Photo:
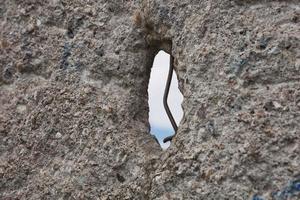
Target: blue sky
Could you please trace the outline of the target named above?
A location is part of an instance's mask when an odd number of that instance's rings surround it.
[[[172,135],[174,132],[170,122],[163,106],[163,95],[168,74],[169,64],[169,55],[163,51],[161,51],[156,55],[151,72],[148,90],[149,97],[149,101],[148,101],[150,109],[149,116],[149,120],[151,128],[151,134],[155,135],[159,141],[162,147],[165,149],[170,145],[168,144],[163,144],[162,140],[166,137]],[[168,99],[168,105],[178,125],[183,115],[181,105],[183,98],[178,88],[178,84],[177,77],[175,72],[173,72],[173,76],[170,88],[170,91]]]
[[[159,142],[162,148],[165,149],[169,147],[170,143],[171,142],[163,143],[163,139],[168,136],[173,135],[174,133],[173,129],[171,127],[167,128],[165,128],[154,126],[152,124],[151,129],[151,134],[155,135]]]

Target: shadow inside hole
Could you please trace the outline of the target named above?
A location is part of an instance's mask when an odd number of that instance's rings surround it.
[[[157,138],[162,148],[166,149],[170,146],[170,142],[163,143],[163,139],[174,134],[174,130],[164,108],[163,103],[163,98],[167,80],[169,68],[170,56],[169,54],[161,50],[155,57],[151,71],[148,89],[148,95],[149,111],[149,120],[151,129],[150,132],[152,134]],[[172,114],[175,120],[177,125],[178,125],[183,115],[183,111],[181,105],[183,98],[181,93],[178,88],[178,78],[174,70],[169,93],[168,98],[168,104],[170,108]]]

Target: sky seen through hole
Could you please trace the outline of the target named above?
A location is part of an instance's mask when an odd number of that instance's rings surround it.
[[[150,79],[148,88],[148,92],[149,100],[148,98],[149,108],[149,121],[151,129],[151,134],[155,135],[163,149],[169,148],[170,142],[164,144],[162,140],[166,137],[174,134],[174,131],[167,115],[164,108],[163,103],[163,97],[168,74],[169,66],[170,55],[164,52],[165,51],[161,51],[156,55],[151,72]],[[171,83],[170,90],[168,98],[168,104],[175,120],[178,126],[183,115],[181,104],[184,98],[178,88],[178,80],[175,71],[173,71],[173,75]]]

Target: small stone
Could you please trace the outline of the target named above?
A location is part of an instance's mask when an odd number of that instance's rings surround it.
[[[296,191],[300,191],[300,182],[295,182],[297,183],[294,183],[293,187]]]
[[[238,59],[234,60],[234,62],[230,65],[231,71],[232,72],[237,76],[240,75],[246,65],[248,61],[247,59],[243,58],[236,58]]]
[[[93,16],[97,15],[96,14],[95,8],[94,10],[92,7],[88,7],[84,9],[83,12],[89,15]]]
[[[276,109],[281,108],[282,108],[282,105],[276,101],[273,101],[273,104]]]
[[[81,114],[81,112],[77,112],[73,115],[76,117],[80,116]]]
[[[126,181],[126,180],[123,176],[118,173],[117,174],[117,180],[122,183]]]
[[[216,135],[215,124],[213,120],[210,120],[206,125],[206,129],[208,133],[214,136]]]
[[[61,138],[62,136],[63,135],[59,132],[57,132],[55,136],[57,139]]]
[[[269,101],[265,103],[263,107],[266,111],[270,111],[275,107],[272,101]]]
[[[284,40],[279,43],[279,47],[283,49],[287,49],[291,48],[292,44],[292,43],[289,39],[285,39],[287,40]]]
[[[37,58],[33,60],[31,64],[34,66],[38,66],[42,64],[43,60],[39,58]]]
[[[13,72],[12,68],[6,68],[3,73],[3,77],[8,80],[12,78],[13,76]]]
[[[273,47],[269,52],[269,54],[276,55],[278,55],[280,53],[280,49],[277,47]]]
[[[25,113],[27,109],[27,106],[25,105],[17,105],[17,108],[16,109],[18,113]]]
[[[38,19],[36,22],[36,24],[38,27],[41,26],[42,22]]]
[[[32,33],[35,29],[35,25],[32,23],[30,24],[26,27],[26,32],[28,33]]]
[[[53,5],[57,5],[62,1],[58,0],[53,0],[49,2],[53,3],[51,4]]]
[[[238,29],[237,32],[242,35],[245,35],[246,33],[246,29],[242,28],[240,29]]]
[[[294,23],[298,23],[299,21],[299,15],[295,15],[297,14],[293,15],[291,18],[291,21]]]
[[[257,195],[254,195],[252,199],[253,200],[265,200],[263,198]]]
[[[8,47],[9,47],[9,42],[7,40],[3,39],[1,40],[0,41],[0,49],[4,49]]]
[[[258,42],[258,43],[257,47],[261,49],[265,49],[268,45],[271,38],[265,37],[264,37],[260,38],[260,40]]]
[[[300,59],[296,59],[295,66],[296,71],[300,71]]]
[[[27,14],[26,13],[26,11],[23,7],[21,10],[20,8],[20,13],[23,15]]]

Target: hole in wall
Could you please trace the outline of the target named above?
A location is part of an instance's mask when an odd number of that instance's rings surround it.
[[[148,89],[149,118],[150,128],[150,133],[156,137],[160,144],[163,149],[167,149],[170,145],[171,142],[163,143],[163,139],[174,134],[174,130],[164,108],[163,104],[163,100],[164,92],[166,85],[168,75],[170,58],[170,54],[167,53],[161,50],[155,57],[151,71]],[[174,70],[170,88],[168,99],[168,104],[170,108],[172,114],[178,126],[183,116],[183,111],[181,105],[183,98],[181,93],[178,88],[178,78]]]

